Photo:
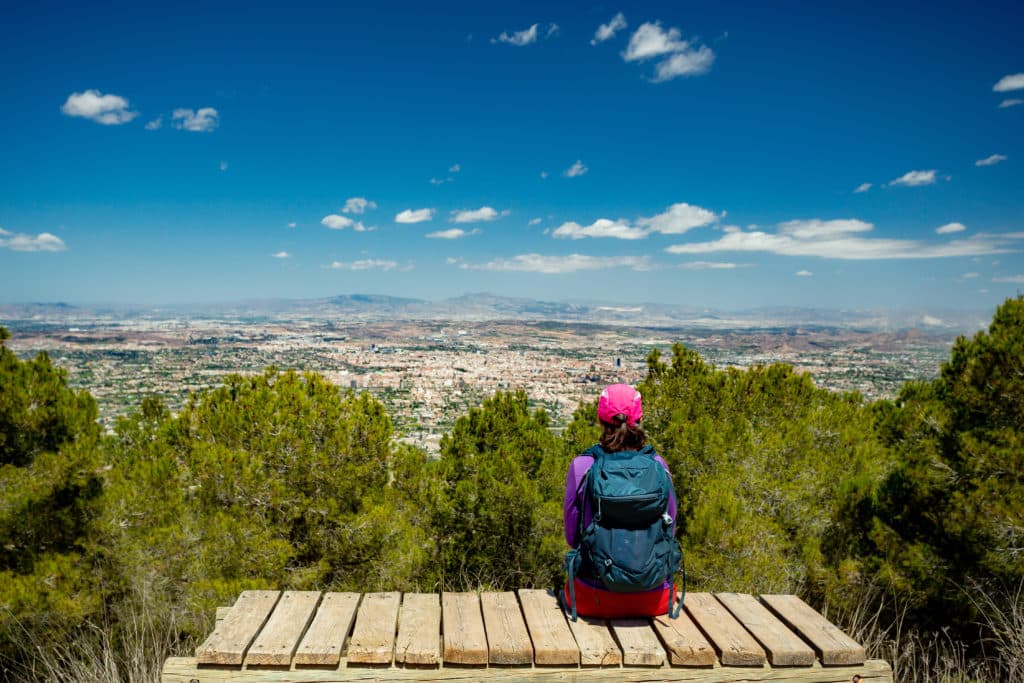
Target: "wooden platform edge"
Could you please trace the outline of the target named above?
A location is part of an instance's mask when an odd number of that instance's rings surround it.
[[[861,683],[893,683],[892,669],[884,660],[868,660],[858,666],[796,667],[719,667],[708,669],[673,667],[615,667],[602,669],[551,667],[492,668],[468,667],[430,669],[362,667],[327,669],[278,670],[198,667],[194,657],[170,657],[165,661],[160,680],[165,683],[353,683],[384,680],[407,681],[494,681],[498,683],[528,683],[566,681],[609,683],[613,681],[636,683],[654,681],[690,681],[696,683],[726,683],[730,681],[793,681],[799,683],[847,683],[859,675]]]

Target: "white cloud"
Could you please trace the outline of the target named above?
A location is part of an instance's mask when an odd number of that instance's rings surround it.
[[[546,179],[550,176],[549,175],[547,171],[542,170],[540,173],[540,178],[542,179]]]
[[[558,33],[560,29],[559,25],[555,23],[551,23],[548,27],[545,34],[545,39],[550,38]]]
[[[358,271],[376,269],[387,271],[394,269],[398,266],[397,262],[390,260],[368,259],[364,259],[351,262],[345,262],[335,261],[330,264],[329,268],[337,270],[349,270]]]
[[[455,164],[450,167],[449,166],[448,172],[453,173],[458,173],[462,170],[460,164],[456,163]]]
[[[451,212],[451,221],[456,223],[479,222],[488,222],[509,215],[509,211],[507,210],[500,212],[489,206],[485,206],[478,209],[472,210],[457,210]]]
[[[1007,156],[1000,154],[992,154],[990,156],[975,162],[975,166],[979,167],[992,166],[1001,162],[1007,160]]]
[[[600,25],[596,31],[594,37],[591,41],[591,45],[596,45],[613,37],[615,33],[627,27],[627,23],[622,12],[618,12],[607,24]]]
[[[674,245],[667,248],[667,252],[675,254],[704,254],[722,252],[761,252],[792,256],[809,256],[848,260],[916,259],[973,256],[1011,252],[1006,241],[1013,238],[1014,233],[995,235],[978,234],[972,237],[939,243],[932,243],[916,240],[866,237],[860,235],[874,229],[872,224],[854,219],[827,221],[815,219],[803,221],[789,221],[781,224],[776,234],[760,230],[727,232],[718,240]]]
[[[702,45],[697,50],[689,49],[678,52],[657,64],[653,78],[653,82],[664,82],[680,76],[689,76],[700,75],[708,72],[714,61],[715,55],[711,49]]]
[[[22,233],[13,233],[4,229],[0,228],[0,248],[6,248],[14,251],[31,252],[50,252],[65,251],[67,247],[59,237],[47,232],[40,233],[34,236]]]
[[[340,230],[354,226],[354,221],[347,217],[336,214],[331,214],[326,216],[321,220],[321,224],[331,229]]]
[[[788,235],[798,239],[815,239],[835,237],[853,233],[868,232],[874,228],[872,224],[856,219],[839,219],[829,220],[812,219],[808,220],[796,220],[780,223],[780,233]]]
[[[809,277],[813,276],[813,273],[808,270],[804,269],[796,272],[795,275],[801,277]]]
[[[665,234],[682,234],[694,228],[705,226],[720,220],[726,214],[717,214],[701,207],[682,202],[671,205],[665,212],[649,218],[641,218],[635,221],[649,232],[655,232]]]
[[[645,22],[638,27],[631,37],[626,50],[622,55],[624,60],[628,62],[646,59],[689,49],[689,43],[681,39],[681,32],[676,28],[671,28],[666,31],[662,29],[659,22]]]
[[[450,229],[432,232],[426,235],[427,238],[438,239],[444,239],[453,240],[481,233],[479,229],[474,229],[467,231],[457,228]]]
[[[936,177],[936,170],[926,170],[922,171],[914,170],[906,173],[902,176],[889,182],[889,186],[920,186],[934,184]]]
[[[932,326],[942,326],[946,324],[942,319],[926,314],[921,317],[921,323],[925,325]]]
[[[222,173],[223,172],[227,170],[229,166],[228,162],[224,161],[221,161],[219,165],[219,169]]]
[[[491,43],[500,42],[518,46],[524,46],[536,42],[538,29],[539,24],[536,23],[524,30],[514,32],[511,34],[503,32],[495,39],[491,39]]]
[[[952,222],[943,225],[935,229],[936,234],[951,234],[966,231],[966,226],[958,222]]]
[[[209,107],[204,107],[194,111],[191,109],[183,108],[175,109],[172,114],[172,118],[173,124],[176,128],[194,132],[210,132],[217,128],[219,124],[219,115],[216,109]]]
[[[626,219],[613,220],[605,218],[598,219],[588,226],[584,226],[572,221],[564,223],[553,232],[552,237],[559,238],[581,239],[587,237],[599,238],[604,237],[632,240],[644,238],[653,233],[670,234],[682,234],[694,228],[710,225],[720,220],[726,213],[718,214],[701,207],[682,202],[671,205],[663,213],[650,217],[639,217],[632,226]]]
[[[999,104],[999,108],[1007,108],[1016,106],[1024,104],[1024,99],[1013,98],[1009,99],[1005,99]]]
[[[377,204],[374,202],[362,197],[353,197],[347,199],[344,207],[342,210],[343,213],[364,214],[367,209],[373,210],[377,208]]]
[[[429,181],[434,186],[441,185],[448,182],[452,182],[453,178],[449,177],[441,179],[436,178],[432,177]]]
[[[582,226],[575,222],[565,222],[555,230],[552,235],[555,238],[582,239],[586,237],[599,238],[605,237],[630,240],[635,239],[641,239],[647,236],[647,231],[640,228],[632,227],[623,220],[613,220],[601,218],[588,226]]]
[[[286,251],[280,251],[273,254],[273,258],[282,259],[286,259],[290,258],[290,254]]]
[[[961,275],[961,279],[967,280],[968,279],[975,279],[980,277],[980,273],[974,272],[968,272]]]
[[[539,225],[542,221],[542,219],[540,218],[532,218],[528,223],[529,226]]]
[[[564,176],[571,178],[581,176],[589,171],[588,167],[580,160],[577,160],[572,166],[563,173]],[[546,178],[546,174],[542,172],[542,178]]]
[[[157,118],[150,121],[145,124],[144,128],[151,131],[160,129],[163,123],[162,116],[158,116]]]
[[[854,191],[854,193],[862,193],[866,192],[871,189],[872,183],[865,182],[859,185]]]
[[[738,268],[741,265],[732,262],[691,261],[679,265],[678,267],[683,269],[702,270],[715,270],[722,269],[729,270]]]
[[[1016,74],[1006,75],[997,82],[993,87],[993,91],[998,92],[1004,92],[1024,89],[1024,73],[1018,73]]]
[[[607,269],[624,267],[641,271],[653,269],[647,257],[620,256],[616,257],[599,257],[577,254],[572,254],[565,256],[548,256],[535,253],[530,253],[507,258],[501,258],[480,264],[460,263],[459,267],[463,269],[503,272],[532,272],[554,274]]]
[[[435,212],[434,208],[425,208],[415,210],[409,209],[399,212],[394,219],[396,223],[405,224],[414,224],[431,220]]]
[[[291,222],[287,224],[288,229],[289,228],[295,228],[297,227],[297,223],[295,222]]]
[[[1018,275],[995,277],[991,278],[993,282],[1006,283],[1011,283],[1020,284],[1024,283],[1024,274]]]
[[[362,221],[357,221],[353,226],[353,230],[356,232],[365,232],[372,231],[376,230],[376,227],[368,227],[364,225]]]
[[[680,29],[672,27],[666,30],[662,28],[659,22],[644,22],[632,35],[626,50],[621,54],[625,62],[641,61],[669,55],[657,64],[652,80],[656,82],[664,82],[680,76],[691,76],[707,73],[714,61],[715,55],[711,49],[703,45],[696,46],[689,41],[682,39]]]
[[[110,94],[105,95],[98,90],[91,89],[80,93],[72,93],[61,107],[61,111],[66,115],[74,117],[81,117],[105,125],[119,125],[130,122],[138,116],[138,112],[129,110],[129,101],[121,96]]]

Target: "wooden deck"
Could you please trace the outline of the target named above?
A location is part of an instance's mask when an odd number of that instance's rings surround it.
[[[891,669],[885,661],[865,660],[864,649],[796,596],[688,593],[679,619],[568,620],[550,591],[520,590],[514,593],[325,593],[301,591],[243,591],[233,607],[219,609],[217,626],[192,658],[168,658],[161,677],[165,683],[245,682],[252,683],[384,681],[694,681],[706,682],[783,680],[826,683],[859,680],[865,683],[892,681]]]

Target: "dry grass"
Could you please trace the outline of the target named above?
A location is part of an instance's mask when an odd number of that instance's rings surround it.
[[[132,601],[121,608],[100,623],[88,622],[71,633],[54,629],[31,629],[22,624],[8,625],[8,640],[17,643],[18,650],[4,668],[3,675],[6,680],[52,683],[155,683],[159,681],[164,659],[194,649],[195,643],[182,641],[179,626],[181,613],[149,602]]]
[[[978,656],[968,644],[952,637],[948,626],[929,632],[903,627],[908,605],[900,603],[893,593],[887,593],[876,587],[866,589],[865,594],[851,613],[839,615],[836,620],[857,640],[866,646],[868,657],[887,660],[893,666],[894,680],[900,683],[999,681],[1009,683],[1024,683],[1024,583],[1011,592],[993,592],[978,585],[960,589],[976,607],[981,616],[980,624],[989,635],[980,645],[982,654]],[[883,622],[882,614],[896,614],[891,622]]]

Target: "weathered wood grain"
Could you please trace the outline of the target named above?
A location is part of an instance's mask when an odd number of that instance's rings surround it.
[[[606,623],[602,620],[579,616],[577,621],[567,621],[579,647],[581,666],[616,667],[622,664],[622,653],[611,634]]]
[[[672,619],[665,615],[655,617],[652,622],[655,630],[664,644],[669,656],[670,663],[677,666],[708,667],[713,666],[717,661],[715,650],[700,631],[685,611],[681,611],[676,619]]]
[[[347,660],[349,664],[388,664],[392,662],[396,632],[396,626],[401,596],[397,591],[385,593],[369,593],[365,595],[359,607],[353,632],[349,643]]]
[[[245,666],[290,666],[300,639],[310,622],[320,598],[320,591],[285,591],[280,597],[266,623],[250,647],[245,657]]]
[[[442,594],[443,627],[444,637],[444,663],[474,665],[485,665],[488,661],[487,639],[480,607],[479,599],[476,593],[447,593]]]
[[[763,666],[766,661],[765,651],[751,635],[711,593],[686,593],[684,608],[694,621],[705,634],[718,653],[719,659],[723,666]]]
[[[517,591],[527,626],[533,642],[535,664],[539,666],[574,666],[580,663],[580,652],[556,596],[549,591],[533,589],[521,589]]]
[[[736,593],[716,593],[715,596],[752,635],[757,639],[767,652],[769,662],[774,666],[809,666],[815,662],[815,651],[787,627],[759,601],[753,595]]]
[[[849,683],[855,675],[861,676],[861,683],[892,683],[892,669],[884,661],[870,660],[859,666],[788,668],[784,669],[723,667],[708,669],[680,668],[598,668],[572,669],[551,667],[533,668],[495,668],[484,670],[476,668],[409,669],[393,668],[383,670],[370,668],[306,669],[288,671],[221,669],[198,668],[194,658],[169,658],[165,663],[161,679],[162,683],[228,683],[365,683],[383,681],[455,681],[467,683],[564,683],[569,680],[578,683],[650,683],[654,681],[677,681],[693,683],[724,683],[736,681],[791,681],[795,683]]]
[[[866,659],[864,648],[795,595],[762,595],[761,600],[791,628],[811,643],[824,665],[847,665],[858,664]]]
[[[294,664],[298,666],[338,666],[345,639],[352,626],[361,594],[357,593],[327,592],[323,596],[315,615],[294,656]]]
[[[623,664],[627,666],[660,666],[664,663],[666,656],[661,644],[648,619],[615,619],[609,621],[609,625],[622,648]]]
[[[279,597],[280,593],[276,591],[255,590],[243,591],[229,612],[206,640],[196,649],[196,659],[202,664],[241,665],[246,651],[266,621]]]
[[[497,665],[527,665],[533,663],[534,652],[530,637],[515,592],[488,592],[481,594],[480,598],[489,651],[489,663]]]
[[[395,664],[420,665],[438,665],[441,661],[441,611],[440,600],[437,594],[406,593],[403,597],[395,653]]]

